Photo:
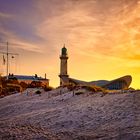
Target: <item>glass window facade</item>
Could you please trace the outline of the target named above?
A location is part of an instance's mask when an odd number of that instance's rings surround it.
[[[106,86],[107,89],[112,90],[117,90],[124,89],[126,86],[127,85],[125,81],[116,81]]]

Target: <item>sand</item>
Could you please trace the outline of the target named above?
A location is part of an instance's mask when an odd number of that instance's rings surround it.
[[[5,97],[0,99],[0,139],[5,140],[95,140],[136,140],[140,139],[140,92],[138,91],[131,93],[116,93],[106,94],[104,97],[102,93],[92,93],[84,90],[82,95],[73,95],[73,91],[68,91],[67,88],[59,88],[49,92],[45,92],[41,89],[29,89],[20,94],[19,93]],[[35,94],[36,90],[41,90],[43,94],[39,95]]]

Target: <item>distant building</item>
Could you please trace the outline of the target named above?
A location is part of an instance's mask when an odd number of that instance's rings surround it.
[[[124,76],[111,81],[105,80],[101,80],[88,82],[75,79],[71,78],[69,78],[69,76],[67,72],[67,58],[68,60],[67,50],[64,45],[61,51],[60,60],[60,76],[59,74],[60,80],[60,86],[63,86],[68,84],[81,85],[94,85],[107,89],[112,90],[116,90],[127,89],[130,85],[132,81],[132,77],[129,75]]]
[[[17,75],[9,74],[8,79],[12,79],[16,78],[19,82],[20,83],[21,82],[25,82],[27,84],[32,84],[30,83],[34,81],[38,81],[42,82],[43,85],[49,86],[49,78],[48,80],[45,75],[45,78],[39,77],[38,77],[36,73],[34,76],[22,75]]]
[[[68,78],[69,82],[70,83],[76,85],[89,85],[93,86],[94,85],[110,90],[117,90],[126,89],[130,86],[132,79],[133,78],[129,75],[127,75],[122,77],[121,77],[117,79],[109,81],[105,80],[101,80],[89,82],[78,80],[72,78]]]

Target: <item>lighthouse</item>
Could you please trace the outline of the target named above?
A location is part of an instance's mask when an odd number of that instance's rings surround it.
[[[67,50],[65,46],[64,44],[64,46],[61,50],[60,59],[60,76],[59,74],[60,80],[60,86],[66,85],[65,84],[69,81],[67,81],[69,76],[67,72],[67,61],[68,59]]]

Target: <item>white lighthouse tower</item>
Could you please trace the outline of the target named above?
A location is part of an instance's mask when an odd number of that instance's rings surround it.
[[[61,50],[60,61],[60,76],[59,74],[60,80],[60,86],[61,86],[65,85],[68,81],[68,78],[69,76],[67,72],[67,58],[68,60],[67,49],[65,48],[65,44],[64,46]]]

